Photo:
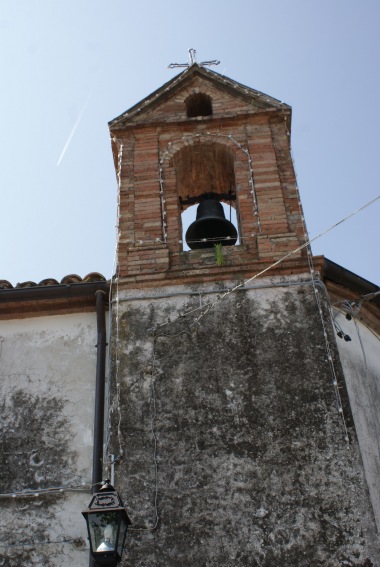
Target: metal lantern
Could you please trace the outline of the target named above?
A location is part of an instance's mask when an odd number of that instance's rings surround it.
[[[86,520],[89,539],[90,542],[91,554],[98,566],[116,566],[121,560],[125,538],[128,527],[131,523],[126,512],[119,494],[115,490],[113,486],[107,480],[98,493],[95,493],[92,497],[87,508],[82,513]]]

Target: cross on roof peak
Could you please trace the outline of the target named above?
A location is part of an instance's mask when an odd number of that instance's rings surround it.
[[[170,69],[177,68],[188,68],[190,67],[197,62],[196,59],[196,51],[193,47],[188,50],[189,56],[189,63],[172,63],[168,65],[169,70]],[[204,66],[219,65],[221,61],[217,60],[211,60],[209,61],[204,61],[200,63],[199,64],[199,65]]]

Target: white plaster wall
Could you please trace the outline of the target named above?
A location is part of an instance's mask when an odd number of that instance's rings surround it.
[[[347,342],[343,339],[336,338],[345,377],[363,462],[366,478],[375,515],[378,531],[380,531],[380,337],[362,323],[356,319],[347,320],[344,314],[334,308],[334,319],[341,327],[344,333],[350,336],[352,340]]]
[[[17,427],[21,427],[19,416],[12,421],[10,401],[17,392],[22,392],[30,401],[37,400],[36,412],[41,404],[49,404],[49,399],[55,399],[60,406],[59,414],[52,430],[56,438],[46,440],[42,454],[37,432],[34,446],[19,448],[19,467],[11,448],[7,447],[2,475],[1,493],[18,492],[30,488],[37,489],[58,483],[64,486],[90,485],[92,472],[93,423],[97,333],[95,312],[5,321],[0,321],[0,394],[6,417],[3,421],[2,434],[12,433],[16,440],[24,435],[24,431],[17,432]],[[85,523],[81,513],[90,496],[87,492],[64,493],[58,499],[43,495],[35,498],[13,498],[11,503],[4,496],[0,501],[4,511],[0,516],[0,526],[4,541],[4,533],[20,533],[11,544],[16,547],[0,549],[0,564],[14,565],[6,561],[8,556],[19,555],[19,564],[68,566],[88,564],[88,558]],[[61,438],[66,441],[72,452],[69,459],[61,471],[55,469],[60,466],[59,451],[65,450],[59,446]],[[18,541],[29,543],[42,539],[36,551],[29,547],[17,548]],[[41,534],[37,529],[44,516],[49,518]],[[49,436],[49,428],[41,427],[41,435]],[[47,542],[58,542],[64,540],[79,540],[74,543],[70,541],[61,545]],[[27,552],[28,559],[23,559],[23,551]],[[17,411],[28,413],[28,407]],[[8,462],[10,478],[6,478]],[[49,560],[41,559],[48,552]],[[45,449],[51,446],[50,455]],[[29,427],[37,427],[32,422]]]

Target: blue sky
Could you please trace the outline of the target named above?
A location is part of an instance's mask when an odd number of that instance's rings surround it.
[[[2,0],[0,7],[0,48],[2,87],[0,94],[1,190],[0,225],[0,277],[13,283],[54,277],[59,280],[70,272],[83,276],[94,270],[112,276],[116,235],[116,184],[107,123],[177,74],[167,68],[168,63],[187,60],[187,48],[195,47],[199,61],[218,58],[222,63],[215,70],[285,102],[293,107],[292,140],[293,155],[309,236],[313,236],[380,194],[379,173],[380,2],[376,0],[259,0],[194,0],[187,2],[170,0],[137,2],[123,0]],[[380,201],[313,243],[313,254],[321,254],[376,284],[380,284],[378,244],[380,235]]]

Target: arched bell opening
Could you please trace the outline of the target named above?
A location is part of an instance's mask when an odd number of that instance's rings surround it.
[[[230,245],[236,244],[238,240],[238,224],[236,212],[236,188],[234,168],[234,152],[225,145],[208,140],[196,142],[181,149],[172,157],[172,164],[175,170],[178,196],[181,214],[189,208],[197,212],[183,214],[182,227],[185,232],[181,239],[187,243],[182,249],[213,248],[215,244]],[[227,204],[226,213],[222,203]],[[235,215],[231,214],[234,208]]]

